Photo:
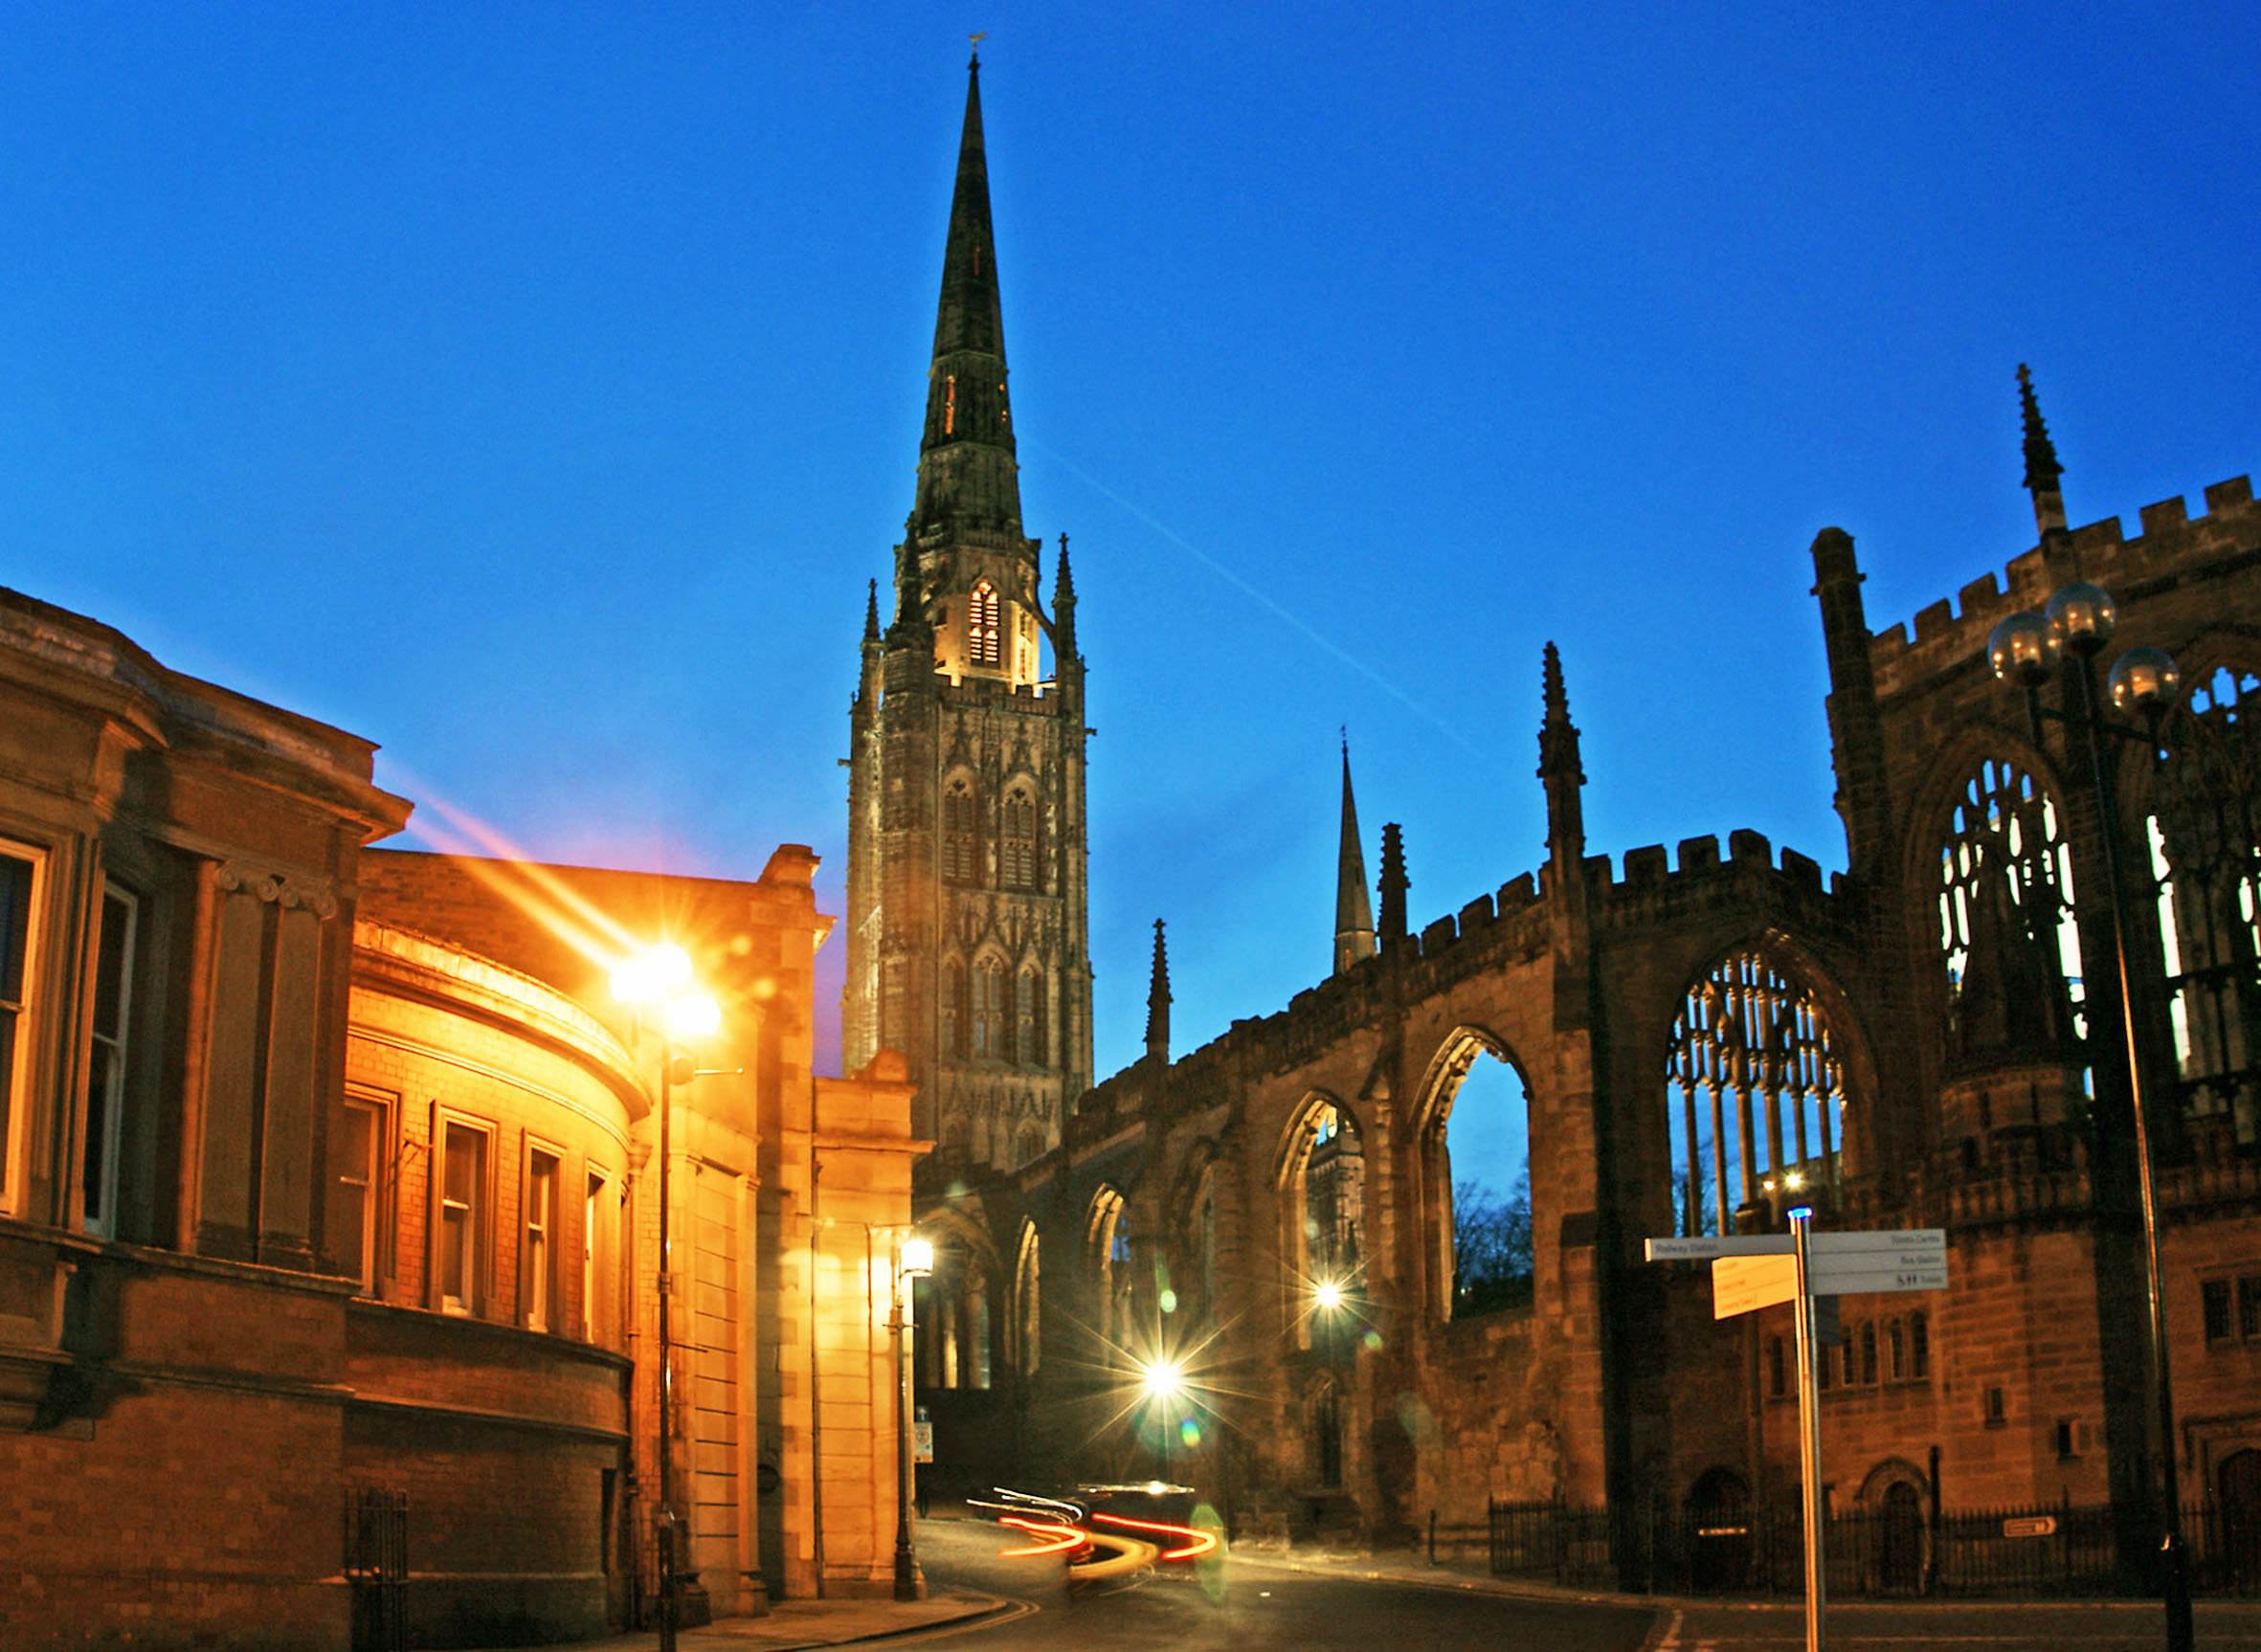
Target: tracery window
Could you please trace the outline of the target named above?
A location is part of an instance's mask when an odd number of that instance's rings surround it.
[[[1000,882],[1005,888],[1029,891],[1038,887],[1038,839],[1036,804],[1028,789],[1018,785],[1006,793],[1001,809],[1000,852]]]
[[[978,806],[969,782],[962,777],[950,781],[943,797],[942,873],[946,882],[961,884],[974,884],[979,882],[980,859]]]
[[[1016,1005],[1015,1059],[1023,1065],[1041,1066],[1045,1064],[1044,983],[1042,974],[1033,967],[1024,967],[1019,975]]]
[[[2261,678],[2247,668],[2221,667],[2195,684],[2163,731],[2153,810],[2144,825],[2151,866],[2157,884],[2158,916],[2176,1061],[2185,1107],[2192,1116],[2227,1116],[2240,1146],[2255,1146],[2261,1092],[2261,837],[2255,800],[2261,793],[2261,748],[2246,713],[2261,703]]]
[[[972,664],[996,666],[1000,659],[999,621],[999,602],[996,591],[990,581],[984,579],[975,584],[971,594],[969,606],[968,658]]]
[[[1687,990],[1672,1031],[1666,1079],[1676,1222],[1682,1235],[1732,1233],[1735,1209],[1758,1203],[1781,1210],[1835,1184],[1838,1173],[1845,1093],[1842,1062],[1825,1014],[1809,988],[1762,947],[1734,951]]]
[[[994,956],[982,958],[976,965],[974,986],[973,1054],[977,1059],[996,1059],[1005,1055],[1004,1044],[1006,977],[1003,963]]]
[[[2084,989],[2078,934],[2074,920],[2071,857],[2056,802],[2034,776],[2011,760],[1996,757],[1984,759],[1965,779],[1952,810],[1941,856],[1938,904],[1941,945],[1947,967],[1951,1013],[1958,1011],[1973,962],[1974,944],[1985,945],[1989,928],[2003,931],[2009,944],[2033,947],[2067,988],[2075,1037],[2085,1038]]]
[[[968,1053],[968,1043],[972,1022],[967,977],[963,966],[953,959],[944,965],[941,1014],[942,1047],[951,1056],[963,1059]]]

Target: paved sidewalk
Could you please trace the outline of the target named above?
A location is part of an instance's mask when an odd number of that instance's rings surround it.
[[[727,1618],[705,1626],[679,1631],[679,1646],[707,1652],[779,1652],[876,1641],[993,1619],[1000,1620],[1022,1613],[1022,1604],[999,1596],[953,1589],[912,1603],[862,1598],[794,1599],[773,1603],[764,1618]],[[656,1629],[572,1643],[575,1652],[652,1652],[659,1642]]]

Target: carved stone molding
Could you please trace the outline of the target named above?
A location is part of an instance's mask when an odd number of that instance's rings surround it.
[[[273,903],[284,910],[306,909],[325,922],[336,918],[340,907],[334,893],[326,888],[306,888],[275,874],[266,873],[229,860],[215,866],[214,882],[221,891],[248,893],[262,903]]]

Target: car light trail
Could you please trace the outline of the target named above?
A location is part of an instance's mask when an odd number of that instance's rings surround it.
[[[1165,1560],[1196,1558],[1213,1552],[1219,1545],[1216,1532],[1166,1523],[1145,1521],[1100,1511],[1092,1516],[1094,1520],[1129,1529],[1152,1533],[1181,1540],[1182,1547],[1163,1549],[1160,1557]]]
[[[1051,1522],[1024,1518],[1017,1515],[1007,1515],[1000,1518],[1000,1524],[1013,1527],[1028,1533],[1038,1541],[1025,1546],[1008,1549],[999,1552],[1004,1557],[1038,1556],[1058,1553],[1080,1546],[1087,1540],[1088,1534],[1079,1529]]]

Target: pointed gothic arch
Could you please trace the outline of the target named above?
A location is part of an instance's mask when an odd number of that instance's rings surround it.
[[[941,809],[940,872],[945,882],[962,886],[974,886],[981,882],[983,854],[980,801],[974,775],[960,769],[945,776],[942,787]]]
[[[1041,820],[1035,778],[1024,771],[1007,780],[998,808],[999,885],[1005,889],[1027,892],[1041,888]]]
[[[1842,993],[1808,952],[1777,930],[1721,949],[1683,985],[1661,1065],[1674,1230],[1687,1235],[1735,1232],[1736,1211],[1764,1208],[1770,1227],[1792,1203],[1834,1200],[1844,1172],[1851,1016]]]
[[[1366,1144],[1355,1115],[1331,1093],[1315,1089],[1307,1094],[1284,1129],[1277,1153],[1274,1180],[1277,1189],[1284,1321],[1291,1327],[1296,1346],[1310,1346],[1315,1291],[1324,1284],[1355,1294],[1360,1288],[1366,1261]]]
[[[1033,1220],[1023,1217],[1016,1252],[1012,1304],[1012,1335],[1011,1353],[1016,1369],[1023,1378],[1033,1375],[1041,1366],[1042,1349],[1041,1287],[1041,1237]]]
[[[942,1389],[988,1389],[1001,1365],[997,1304],[1006,1299],[1004,1269],[994,1239],[984,1224],[948,1204],[928,1209],[916,1225],[935,1247],[933,1273],[914,1283],[914,1343],[920,1386]]]
[[[1531,1277],[1529,1258],[1536,1213],[1528,1175],[1528,1148],[1533,1090],[1526,1068],[1506,1040],[1483,1026],[1464,1022],[1441,1039],[1417,1091],[1414,1109],[1417,1177],[1414,1191],[1424,1298],[1430,1319],[1453,1319],[1458,1299],[1466,1299],[1475,1312],[1529,1300]],[[1479,1286],[1470,1274],[1476,1251],[1462,1244],[1456,1220],[1454,1172],[1447,1128],[1463,1085],[1479,1061],[1488,1057],[1499,1062],[1521,1092],[1527,1161],[1520,1192],[1510,1188],[1499,1209],[1497,1243],[1487,1243],[1501,1254],[1485,1261],[1485,1274],[1498,1273],[1497,1282]]]
[[[2140,862],[2151,875],[2157,949],[2181,1107],[2187,1120],[2215,1120],[2238,1146],[2250,1150],[2261,1139],[2261,646],[2239,637],[2205,640],[2193,651],[2180,702],[2160,726],[2156,756],[2137,786]],[[2139,918],[2130,949],[2147,926]]]
[[[1093,1287],[1093,1320],[1103,1351],[1121,1346],[1131,1329],[1130,1306],[1132,1294],[1131,1232],[1124,1194],[1109,1183],[1096,1188],[1086,1214],[1086,1243]]]

